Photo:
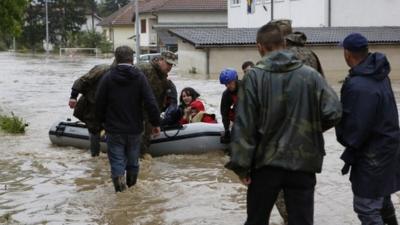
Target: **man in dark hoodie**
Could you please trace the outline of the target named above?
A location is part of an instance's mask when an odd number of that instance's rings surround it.
[[[109,71],[101,80],[96,95],[96,103],[97,115],[99,119],[104,125],[107,135],[108,156],[111,168],[112,179],[116,192],[121,192],[126,189],[126,185],[130,187],[136,184],[139,168],[139,159],[141,135],[143,131],[143,119],[142,115],[143,111],[143,105],[153,128],[153,134],[159,134],[160,114],[153,92],[144,74],[137,68],[133,66],[133,50],[127,46],[120,46],[115,51],[115,58],[117,66]],[[126,183],[124,177],[126,170]]]
[[[343,105],[343,117],[340,123],[336,128],[337,139],[346,148],[341,158],[345,163],[341,173],[347,174],[351,167],[350,179],[354,196],[353,202],[355,211],[363,225],[398,225],[390,195],[400,189],[400,178],[399,141],[400,135],[397,106],[389,78],[390,66],[386,56],[380,53],[369,53],[367,39],[359,33],[354,33],[347,36],[342,43],[344,50],[344,56],[347,63],[351,68],[341,90],[341,101]]]
[[[278,25],[268,24],[260,28],[257,33],[257,47],[260,54],[263,58],[244,76],[239,93],[231,147],[232,154],[230,161],[226,166],[234,171],[243,183],[248,186],[247,199],[247,218],[246,225],[264,225],[269,224],[269,217],[279,192],[283,189],[285,201],[287,204],[289,225],[313,225],[314,188],[316,183],[315,174],[321,172],[323,159],[325,154],[324,147],[323,132],[337,124],[341,117],[341,106],[337,96],[318,72],[311,68],[306,66],[289,51],[285,50],[284,39]]]

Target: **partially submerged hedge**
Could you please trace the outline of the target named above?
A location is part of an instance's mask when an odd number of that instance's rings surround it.
[[[27,125],[25,121],[21,118],[16,116],[12,113],[11,112],[11,116],[4,115],[0,115],[0,128],[6,132],[14,134],[20,134],[25,133],[25,128]]]

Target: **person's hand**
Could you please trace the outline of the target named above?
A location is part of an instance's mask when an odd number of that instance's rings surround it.
[[[185,116],[189,117],[188,116],[190,115],[191,111],[191,107],[189,106],[185,108],[184,111]]]
[[[251,178],[250,177],[246,177],[244,178],[240,178],[240,179],[243,185],[244,184],[246,186],[250,185],[251,181]]]
[[[72,98],[70,100],[69,98],[69,103],[68,104],[71,109],[74,109],[77,103],[77,100]]]
[[[153,127],[152,129],[152,133],[153,137],[155,137],[159,136],[161,131],[160,127]]]

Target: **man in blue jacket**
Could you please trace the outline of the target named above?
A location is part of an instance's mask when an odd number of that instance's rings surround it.
[[[111,168],[112,179],[116,192],[121,192],[126,189],[125,185],[130,187],[136,184],[139,168],[139,159],[141,135],[143,131],[143,104],[148,115],[149,121],[153,127],[153,134],[159,134],[160,114],[154,95],[145,75],[137,68],[133,66],[133,50],[127,46],[119,46],[115,52],[115,58],[117,66],[109,71],[101,80],[96,95],[96,110],[98,118],[104,125],[107,135],[108,156]],[[126,170],[126,184],[124,177]]]
[[[354,196],[354,209],[363,225],[397,225],[394,207],[389,196],[400,189],[399,150],[399,140],[400,136],[397,106],[389,78],[390,66],[386,56],[380,53],[369,53],[368,46],[368,40],[360,34],[354,33],[347,36],[342,43],[346,62],[351,68],[341,90],[341,101],[343,105],[343,116],[340,124],[336,127],[337,139],[346,149],[340,158],[346,163],[341,172],[346,175],[351,167],[350,179]]]

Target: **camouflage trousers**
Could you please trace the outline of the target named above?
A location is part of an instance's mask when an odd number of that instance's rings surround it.
[[[276,199],[275,205],[277,208],[279,213],[284,221],[284,224],[287,225],[288,223],[288,215],[286,207],[284,198],[284,194],[282,190],[281,190],[278,195],[277,200]]]
[[[150,123],[149,122],[145,122],[144,125],[144,131],[142,137],[140,152],[140,154],[141,158],[144,154],[149,152],[150,143],[151,139],[152,127]]]

